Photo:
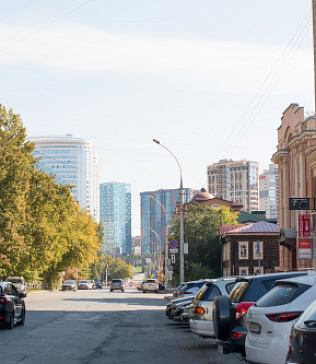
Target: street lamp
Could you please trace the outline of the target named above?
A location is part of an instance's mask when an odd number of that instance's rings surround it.
[[[166,223],[165,228],[165,283],[165,289],[167,289],[168,285],[168,277],[167,273],[168,263],[168,226],[167,215],[165,207],[161,204],[161,202],[157,200],[151,195],[148,197],[150,198],[159,204],[163,210],[165,215],[165,219]]]
[[[153,138],[153,142],[154,142],[159,145],[165,149],[173,156],[177,163],[179,168],[180,174],[180,283],[185,281],[184,280],[184,229],[183,210],[183,186],[182,169],[180,164],[178,160],[171,150],[170,151],[167,147],[160,143],[161,142]]]

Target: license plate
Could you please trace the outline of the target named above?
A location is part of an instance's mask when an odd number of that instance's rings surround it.
[[[256,323],[250,322],[248,326],[249,331],[253,333],[260,334],[261,330],[261,325],[260,325]]]

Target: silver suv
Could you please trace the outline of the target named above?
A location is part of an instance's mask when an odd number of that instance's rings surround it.
[[[111,281],[110,288],[110,292],[113,292],[115,290],[121,290],[119,291],[123,292],[125,291],[123,281],[120,279],[114,279]]]
[[[19,292],[24,293],[26,298],[27,292],[27,286],[25,281],[23,277],[15,276],[9,276],[11,277],[7,277],[6,281],[12,283],[18,291]]]

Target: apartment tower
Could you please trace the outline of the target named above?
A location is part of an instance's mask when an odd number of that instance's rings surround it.
[[[245,211],[253,211],[258,210],[259,206],[258,173],[258,164],[259,163],[245,160],[240,161],[226,160],[220,160],[219,162],[208,166],[207,169],[209,193],[217,197],[238,203],[243,205]]]

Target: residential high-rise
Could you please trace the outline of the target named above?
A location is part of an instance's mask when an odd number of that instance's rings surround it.
[[[245,160],[240,161],[226,160],[220,160],[219,162],[208,166],[207,168],[209,193],[213,194],[214,196],[238,203],[244,205],[245,211],[251,211],[258,210],[259,204],[258,175],[258,164],[259,163]]]
[[[180,202],[180,189],[168,189],[164,190],[160,190],[143,192],[140,194],[141,198],[141,242],[142,252],[145,254],[152,254],[160,244],[160,250],[164,251],[166,232],[166,226],[170,225],[174,216],[177,202]],[[190,201],[196,192],[197,191],[189,188],[183,188],[183,202],[186,203]]]
[[[266,211],[266,215],[267,219],[273,219],[277,221],[279,220],[279,211],[278,198],[279,184],[278,165],[274,164],[270,164],[268,170],[264,170],[262,174],[259,175],[259,209]]]
[[[103,249],[104,253],[115,255],[123,254],[124,255],[131,254],[131,188],[130,184],[114,182],[100,183],[100,219],[104,228],[104,240]]]
[[[99,206],[98,191],[99,161],[98,157],[94,155],[94,145],[92,141],[80,138],[76,138],[70,133],[65,136],[53,136],[31,137],[29,140],[35,143],[34,156],[40,158],[38,165],[46,174],[54,174],[56,177],[56,182],[63,185],[68,184],[74,186],[72,189],[72,194],[75,200],[79,202],[81,207],[87,210],[93,217],[96,222],[99,222]]]

